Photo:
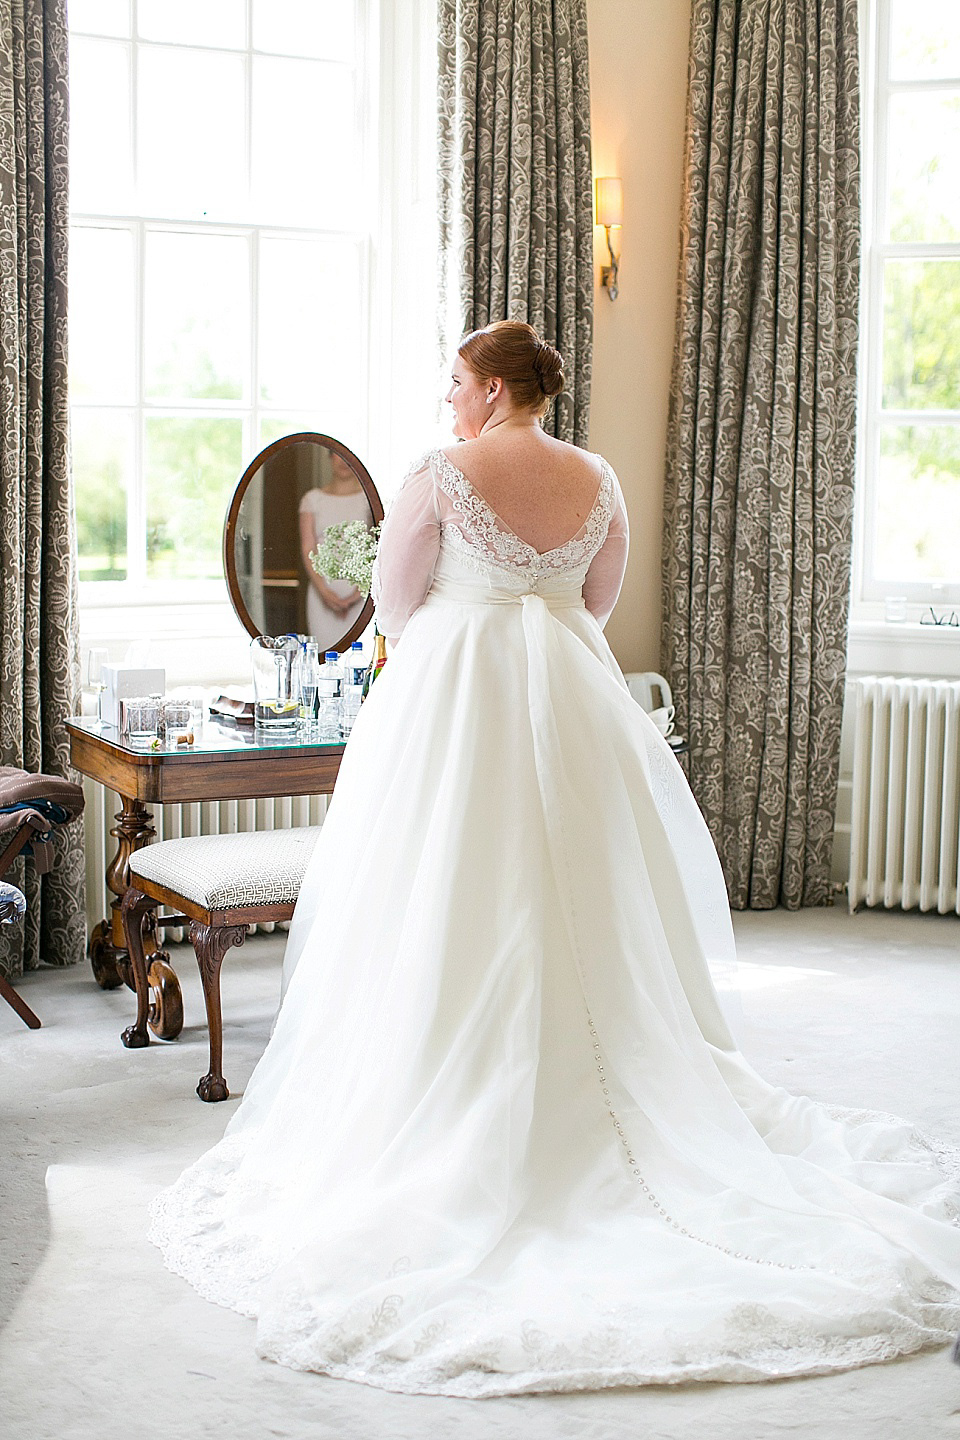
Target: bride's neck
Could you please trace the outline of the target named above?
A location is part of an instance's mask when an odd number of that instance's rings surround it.
[[[494,414],[480,429],[479,436],[489,436],[495,434],[503,437],[512,432],[525,432],[530,433],[540,429],[540,425],[538,417],[528,412],[520,412],[512,411],[500,416]]]

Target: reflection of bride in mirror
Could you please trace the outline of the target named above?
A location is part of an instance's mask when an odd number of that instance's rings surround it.
[[[361,520],[369,526],[372,522],[369,502],[354,472],[347,462],[335,452],[324,452],[320,483],[305,493],[299,504],[300,539],[302,562],[308,578],[307,607],[307,631],[316,638],[321,653],[346,633],[358,617],[366,598],[349,581],[328,579],[316,573],[309,558],[323,538],[329,525]]]

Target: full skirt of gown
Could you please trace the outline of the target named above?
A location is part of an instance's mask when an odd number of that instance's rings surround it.
[[[949,1341],[960,1320],[957,1157],[894,1118],[829,1109],[765,1084],[735,1048],[710,975],[733,962],[732,930],[718,857],[674,755],[628,692],[598,624],[582,605],[578,583],[554,583],[529,594],[479,581],[452,558],[410,623],[357,720],[289,934],[282,1003],[270,1043],[222,1140],[154,1202],[152,1235],[170,1265],[207,1298],[257,1319],[257,1352],[285,1364],[409,1392],[481,1396],[699,1380],[747,1381],[844,1369]]]

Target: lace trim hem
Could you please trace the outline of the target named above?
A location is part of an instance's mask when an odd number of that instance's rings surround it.
[[[670,1364],[646,1363],[643,1354],[636,1354],[628,1364],[592,1368],[569,1365],[553,1370],[533,1369],[508,1373],[489,1370],[487,1357],[481,1357],[476,1368],[468,1368],[449,1378],[441,1368],[420,1367],[401,1361],[364,1366],[328,1361],[306,1362],[278,1350],[276,1344],[267,1340],[256,1346],[258,1356],[295,1370],[317,1373],[402,1394],[422,1394],[471,1399],[493,1398],[538,1393],[571,1393],[615,1388],[714,1382],[738,1384],[830,1374],[882,1363],[924,1350],[944,1348],[953,1339],[953,1329],[919,1330],[899,1338],[881,1335],[846,1341],[839,1339],[814,1349],[782,1350],[775,1346],[760,1346],[740,1354],[722,1354]]]
[[[277,1271],[294,1256],[254,1235],[230,1234],[223,1220],[226,1200],[232,1210],[244,1194],[264,1200],[264,1187],[240,1183],[236,1172],[245,1147],[240,1136],[228,1137],[152,1202],[149,1238],[162,1250],[166,1267],[186,1279],[203,1298],[261,1322],[257,1353],[290,1368],[317,1372],[403,1393],[472,1398],[699,1381],[750,1382],[851,1369],[949,1343],[960,1324],[960,1295],[930,1274],[903,1276],[896,1290],[861,1291],[852,1303],[829,1306],[819,1325],[780,1314],[761,1302],[733,1304],[719,1322],[711,1345],[665,1330],[651,1351],[649,1329],[619,1311],[571,1341],[552,1338],[531,1321],[476,1312],[473,1325],[404,1315],[403,1279],[410,1264],[400,1260],[384,1278],[380,1300],[345,1304],[306,1296],[288,1288],[269,1294]],[[900,1125],[898,1155],[906,1146],[933,1159],[945,1181],[960,1175],[960,1151],[879,1113],[831,1108],[830,1113],[847,1121]]]

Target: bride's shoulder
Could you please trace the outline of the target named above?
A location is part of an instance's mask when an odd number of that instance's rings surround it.
[[[600,475],[602,490],[608,490],[615,495],[620,495],[620,484],[614,468],[606,458],[598,452],[584,452],[594,464]]]
[[[432,481],[441,452],[435,447],[422,453],[407,467],[402,480],[401,485],[405,487],[418,482]]]

